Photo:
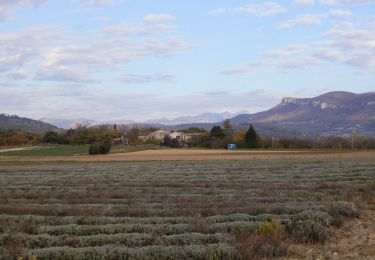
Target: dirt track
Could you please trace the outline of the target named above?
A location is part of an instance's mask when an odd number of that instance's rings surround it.
[[[0,156],[0,161],[65,161],[86,161],[91,162],[100,161],[104,162],[108,161],[158,161],[191,160],[240,160],[263,159],[314,159],[335,158],[348,160],[352,158],[357,160],[362,158],[367,160],[371,159],[375,159],[375,151],[239,151],[217,150],[205,150],[183,149],[170,149],[168,150],[152,150],[128,153],[122,153],[99,156],[91,156],[87,155],[81,156],[70,156],[48,157],[18,157]]]
[[[16,148],[6,148],[0,149],[0,153],[8,152],[12,151],[16,151],[29,150],[33,148],[31,147],[20,147]]]

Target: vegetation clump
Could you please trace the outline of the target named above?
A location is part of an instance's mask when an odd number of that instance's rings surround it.
[[[103,154],[101,155],[107,154],[110,152],[111,148],[111,139],[109,138],[107,138],[100,142],[96,142],[90,145],[89,150],[89,154],[92,155],[96,155]]]
[[[360,216],[360,212],[359,210],[354,204],[345,202],[335,202],[330,205],[328,209],[329,214],[333,217],[333,219],[331,223],[331,225],[337,228],[339,228],[344,224],[345,220],[354,218],[358,218]]]
[[[259,234],[264,237],[267,238],[283,238],[285,235],[285,229],[283,225],[279,223],[276,219],[273,218],[270,222],[263,223],[260,227],[259,230]]]
[[[329,237],[328,228],[331,222],[332,218],[328,213],[320,211],[306,210],[298,214],[291,216],[290,221],[287,223],[286,228],[287,232],[290,234],[291,238],[297,242],[304,243],[314,243],[323,242]]]
[[[204,219],[201,214],[196,214],[193,219],[195,231],[200,233],[204,233],[206,231],[206,227]]]
[[[341,216],[349,218],[357,218],[360,216],[360,212],[359,210],[354,204],[346,202],[338,202],[331,204],[329,210],[330,215],[334,217],[339,216]]]
[[[280,257],[287,256],[288,250],[288,245],[284,240],[286,236],[285,229],[283,225],[278,221],[276,219],[272,219],[270,222],[266,222],[260,225],[259,229],[257,234],[243,235],[245,234],[240,235],[239,239],[240,243],[239,249],[245,259],[251,259],[256,256],[265,257]]]

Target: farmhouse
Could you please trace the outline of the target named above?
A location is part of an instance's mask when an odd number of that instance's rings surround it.
[[[143,141],[151,140],[154,141],[163,141],[165,137],[169,137],[171,139],[176,139],[182,141],[187,141],[191,139],[192,137],[182,132],[172,132],[165,130],[159,130],[154,132],[153,132],[146,136],[139,136],[139,140],[140,139]]]
[[[173,133],[169,133],[171,134],[169,135],[171,139],[176,139],[182,141],[186,141],[190,139],[191,139],[191,137],[182,132],[171,132]]]
[[[165,137],[170,135],[170,132],[166,130],[159,130],[154,132],[153,132],[149,134],[147,139],[149,140],[160,141],[164,140]]]
[[[114,145],[127,145],[125,146],[129,145],[129,139],[124,137],[124,136],[119,137],[121,138],[113,138],[112,142],[113,142]]]

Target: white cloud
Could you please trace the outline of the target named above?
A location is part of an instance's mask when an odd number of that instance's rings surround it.
[[[270,68],[274,68],[283,72],[285,72],[295,70],[307,69],[320,64],[321,62],[316,58],[311,57],[307,57],[301,56],[303,57],[298,57],[280,58],[282,59],[277,58],[266,60],[261,60],[251,61],[249,64],[250,67],[255,68],[265,67]]]
[[[330,17],[337,18],[347,17],[352,15],[351,11],[347,10],[332,10],[329,14]]]
[[[359,4],[374,3],[374,1],[372,0],[319,0],[320,3],[330,5],[336,5],[353,4]]]
[[[228,75],[244,74],[248,74],[250,72],[248,67],[235,67],[231,68],[228,68],[221,71],[220,72],[221,74]]]
[[[329,18],[334,19],[340,19],[345,18],[351,16],[351,12],[347,10],[331,10],[331,11],[324,13],[306,14],[300,15],[295,18],[287,20],[281,23],[276,27],[279,29],[287,29],[304,26],[314,25],[318,25],[322,24],[322,21]]]
[[[183,39],[174,35],[175,26],[160,22],[155,24],[151,23],[136,25],[126,25],[120,24],[102,28],[101,30],[79,35],[75,35],[61,27],[51,27],[31,28],[23,31],[11,33],[4,33],[0,35],[0,72],[10,73],[18,69],[26,69],[30,67],[35,71],[34,80],[82,82],[94,81],[97,74],[103,72],[114,72],[127,63],[152,57],[166,57],[184,52],[197,46],[187,42]]]
[[[30,73],[26,70],[22,69],[18,69],[20,70],[6,74],[5,77],[11,80],[21,80],[30,79],[31,77]]]
[[[261,68],[265,68],[269,69],[272,68],[284,73],[290,71],[296,70],[307,69],[318,65],[322,63],[322,62],[319,58],[308,55],[307,51],[314,46],[307,44],[301,44],[297,45],[291,45],[284,48],[267,50],[264,54],[266,58],[258,60],[252,60],[245,66],[230,68],[224,70],[219,73],[230,75],[237,74],[246,74],[251,71]]]
[[[288,20],[282,23],[277,26],[278,29],[286,29],[303,26],[310,25],[317,25],[321,24],[321,18],[323,18],[319,15],[301,15],[296,18]]]
[[[32,5],[36,6],[40,4],[49,1],[47,0],[1,0],[0,3],[0,21],[2,21],[6,20],[8,13],[14,9],[21,6],[26,5]]]
[[[342,56],[345,57],[342,62],[362,69],[369,70],[375,70],[375,27],[359,28],[354,25],[350,23],[346,23],[334,28],[329,31],[325,34],[328,40],[329,47],[341,53]]]
[[[279,58],[286,57],[294,56],[302,53],[306,50],[307,46],[305,45],[299,44],[301,45],[292,45],[282,49],[274,49],[266,51],[266,56]]]
[[[104,7],[110,5],[112,5],[120,1],[121,0],[81,0],[82,4],[86,7],[91,8],[97,8]]]
[[[64,32],[61,27],[48,27],[30,28],[18,33],[4,33],[0,34],[0,71],[8,71],[20,68],[32,60],[36,57],[41,55],[44,49],[52,44],[56,44],[63,41],[63,36]]]
[[[373,0],[293,0],[293,3],[296,5],[313,5],[317,3],[318,2],[322,4],[329,5],[348,5],[361,4],[374,3],[375,1]]]
[[[248,66],[239,67],[245,70],[254,70],[260,68],[274,68],[283,72],[293,70],[307,69],[328,63],[332,63],[349,66],[353,67],[359,71],[370,73],[375,73],[375,27],[371,25],[366,26],[361,24],[357,26],[351,23],[343,23],[339,26],[336,26],[323,34],[324,38],[307,44],[291,45],[278,49],[271,49],[264,52],[264,59],[250,61]]]
[[[146,84],[156,82],[173,82],[175,78],[175,76],[170,74],[161,73],[157,73],[155,74],[148,75],[142,74],[127,74],[123,75],[120,79],[121,82],[131,84]]]
[[[315,0],[294,0],[293,3],[297,5],[312,5],[316,3]]]
[[[228,12],[228,10],[224,8],[219,8],[211,10],[207,13],[212,14],[220,14]]]
[[[324,34],[331,40],[331,45],[341,49],[345,49],[349,50],[360,49],[366,50],[375,48],[375,41],[374,28],[359,28],[350,23],[346,23],[339,26],[333,28]]]
[[[158,23],[165,22],[171,20],[175,19],[174,18],[172,15],[166,14],[150,14],[145,16],[144,16],[143,20],[148,23]]]
[[[258,4],[253,4],[245,5],[241,7],[235,9],[236,11],[248,13],[252,15],[259,16],[270,16],[285,12],[288,10],[279,4],[274,2],[264,2],[266,3]]]
[[[327,48],[319,48],[315,50],[314,55],[316,57],[323,60],[330,62],[343,62],[341,61],[345,60],[345,55],[341,52],[337,50],[326,47]]]
[[[282,70],[298,70],[303,69],[310,68],[314,66],[318,65],[321,63],[318,59],[311,57],[301,57],[303,58],[298,58],[287,60],[282,60],[275,64],[276,67]]]
[[[82,71],[83,70],[78,70],[72,66],[68,67],[69,66],[59,65],[55,65],[51,66],[41,66],[39,69],[35,78],[36,80],[45,81],[51,81],[72,82],[88,82],[90,81],[89,76]]]

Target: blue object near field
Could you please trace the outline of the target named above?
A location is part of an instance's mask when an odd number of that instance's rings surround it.
[[[237,149],[237,145],[235,144],[228,144],[227,149],[230,150],[236,150]]]

